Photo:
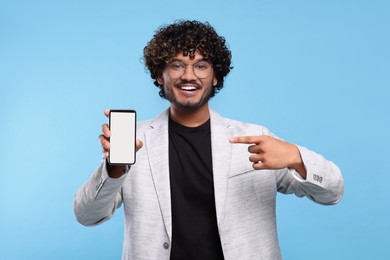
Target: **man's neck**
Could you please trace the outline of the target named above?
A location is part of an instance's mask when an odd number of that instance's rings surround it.
[[[170,118],[174,121],[182,125],[189,127],[196,127],[203,124],[204,123],[210,118],[209,108],[207,103],[201,107],[197,109],[181,109],[176,107],[172,105],[170,107]]]

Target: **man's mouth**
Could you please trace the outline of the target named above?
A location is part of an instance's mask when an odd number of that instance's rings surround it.
[[[198,89],[198,87],[191,85],[192,86],[186,85],[181,85],[178,87],[182,90],[187,91],[194,91]]]
[[[198,90],[202,88],[202,86],[195,82],[189,82],[181,81],[176,84],[176,87],[183,91],[187,91],[190,92]]]

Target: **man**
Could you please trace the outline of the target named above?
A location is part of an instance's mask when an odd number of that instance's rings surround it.
[[[275,210],[276,192],[293,193],[300,197],[305,196],[320,204],[335,204],[341,199],[343,192],[343,179],[337,166],[319,155],[305,148],[276,139],[265,127],[240,122],[224,118],[208,107],[208,100],[223,88],[224,77],[230,72],[231,56],[223,37],[219,36],[209,24],[195,21],[181,21],[159,29],[144,50],[144,59],[156,86],[160,88],[160,96],[171,102],[169,109],[153,120],[139,123],[137,131],[137,163],[130,167],[111,166],[106,161],[110,146],[110,133],[107,124],[103,125],[100,139],[103,149],[104,160],[87,183],[76,193],[74,204],[75,215],[80,223],[90,226],[99,224],[110,218],[120,205],[124,204],[125,221],[123,259],[281,259],[277,235]]]

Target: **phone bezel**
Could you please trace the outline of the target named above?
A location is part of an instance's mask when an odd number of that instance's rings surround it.
[[[136,163],[136,141],[137,123],[137,114],[136,110],[132,109],[111,109],[109,113],[109,128],[111,131],[111,120],[112,122],[111,115],[113,113],[133,113],[134,115],[134,161],[130,163],[125,163],[111,162],[110,150],[108,156],[107,161],[110,165],[117,166],[123,166],[132,165]]]

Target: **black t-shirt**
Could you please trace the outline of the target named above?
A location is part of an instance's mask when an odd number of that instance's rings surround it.
[[[171,260],[184,259],[188,260],[193,259],[200,259],[204,260],[211,259],[224,259],[217,225],[216,216],[212,166],[211,141],[210,120],[198,127],[186,127],[171,120],[169,122],[169,159],[171,192],[172,214],[172,237]]]

